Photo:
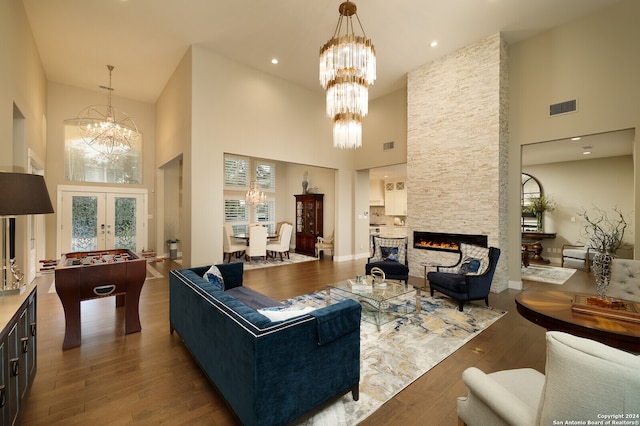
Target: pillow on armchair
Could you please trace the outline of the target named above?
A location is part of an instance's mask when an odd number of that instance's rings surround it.
[[[379,262],[387,260],[395,261],[405,265],[406,261],[406,243],[405,238],[394,238],[374,237],[374,245],[375,249],[373,257],[368,261],[371,263]]]

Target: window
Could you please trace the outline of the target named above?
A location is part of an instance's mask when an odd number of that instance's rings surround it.
[[[64,124],[65,140],[65,151],[64,155],[65,167],[65,181],[131,184],[142,184],[142,168],[141,137],[136,141],[128,153],[107,157],[87,145],[79,134],[79,130],[75,120],[66,120]]]
[[[275,204],[276,177],[276,164],[270,162],[232,155],[225,155],[224,162],[225,183],[224,200],[224,207],[225,221],[232,224],[234,233],[246,233],[246,226],[251,222],[257,222],[267,227],[269,234],[275,234],[276,221]],[[245,195],[252,181],[256,181],[261,190],[272,195],[264,205],[253,207],[246,204]]]
[[[248,189],[250,181],[250,159],[230,156],[225,156],[225,187],[243,189]]]
[[[255,172],[256,174],[256,180],[260,188],[264,190],[275,191],[275,165],[271,163],[257,163]]]
[[[234,234],[240,233],[244,233],[249,222],[249,210],[244,200],[245,199],[234,199],[228,198],[225,194],[224,207],[225,222],[231,223],[233,228]]]
[[[276,233],[275,212],[275,199],[268,199],[266,203],[261,206],[257,206],[255,210],[256,214],[256,221],[262,225],[268,227],[268,234],[272,235]]]

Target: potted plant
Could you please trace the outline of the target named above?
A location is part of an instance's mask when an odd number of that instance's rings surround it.
[[[529,203],[526,207],[524,211],[532,213],[536,215],[538,232],[543,232],[543,216],[546,211],[551,212],[555,210],[556,205],[554,200],[551,197],[541,196],[539,197],[529,198]]]
[[[171,238],[166,241],[169,247],[170,253],[170,259],[176,259],[177,257],[177,244],[179,241],[179,239],[175,239]]]

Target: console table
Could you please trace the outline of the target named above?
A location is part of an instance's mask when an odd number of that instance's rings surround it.
[[[576,293],[557,291],[545,291],[531,290],[521,292],[515,296],[515,300],[518,312],[526,319],[549,330],[563,331],[568,333],[598,341],[608,345],[635,353],[640,353],[640,323],[616,319],[594,314],[585,314],[572,311],[572,304]]]
[[[527,262],[546,264],[550,263],[550,261],[543,258],[542,254],[543,250],[542,241],[544,239],[556,239],[556,233],[528,232],[522,232],[522,244],[523,250],[528,253],[530,248],[533,253],[533,257]]]

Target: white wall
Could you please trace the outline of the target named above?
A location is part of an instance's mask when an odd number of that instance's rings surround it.
[[[46,177],[48,187],[54,194],[58,185],[96,186],[96,183],[69,182],[65,181],[64,160],[64,120],[76,118],[80,111],[90,105],[105,105],[108,101],[106,92],[99,89],[99,84],[108,72],[105,65],[104,71],[98,71],[96,75],[96,91],[92,91],[50,82],[48,86],[48,100],[47,109],[49,113],[47,130]],[[114,187],[121,186],[125,187],[146,188],[148,192],[148,212],[153,218],[156,212],[154,155],[155,147],[155,120],[154,105],[118,97],[113,94],[112,99],[112,105],[132,117],[142,135],[142,175],[143,183],[138,185],[130,184],[126,185],[108,184]],[[57,213],[47,216],[47,253],[56,253],[56,227]],[[155,240],[155,219],[147,219],[149,240],[145,248],[151,248],[162,249]],[[56,198],[54,195],[52,202],[57,212]]]
[[[638,44],[640,28],[636,23],[640,17],[640,1],[624,0],[609,8],[509,47],[509,75],[511,92],[509,126],[510,139],[509,148],[509,250],[514,253],[520,250],[520,196],[520,145],[578,136],[640,127],[640,50]],[[578,98],[578,112],[549,118],[548,113],[549,104]],[[640,220],[638,157],[633,159],[635,174],[634,178],[633,225]],[[519,280],[520,260],[513,255],[509,265],[510,279]],[[635,131],[635,151],[640,140],[640,132]],[[638,233],[635,233],[635,246],[638,247]]]
[[[46,77],[21,0],[5,0],[0,2],[0,55],[1,59],[0,72],[0,171],[9,172],[27,172],[27,153],[30,148],[36,157],[42,161],[46,158],[47,142],[46,138],[47,118],[46,112],[47,86]],[[16,222],[16,262],[18,267],[26,273],[28,256],[27,231],[26,217],[17,217]],[[14,129],[14,105],[25,118],[18,121]],[[51,200],[55,198],[51,185],[47,185]],[[55,251],[48,251],[46,257],[54,256]]]
[[[313,92],[230,61],[195,45],[192,50],[192,140],[190,158],[184,160],[185,190],[190,179],[192,197],[189,204],[185,197],[185,202],[190,208],[184,221],[190,221],[191,257],[187,264],[200,265],[222,260],[223,182],[222,164],[224,152],[340,170],[334,183],[336,226],[347,229],[344,233],[336,232],[338,252],[353,253],[352,218],[353,159],[356,153],[348,151],[336,152],[332,145],[331,122],[325,118],[324,95],[320,92]]]

